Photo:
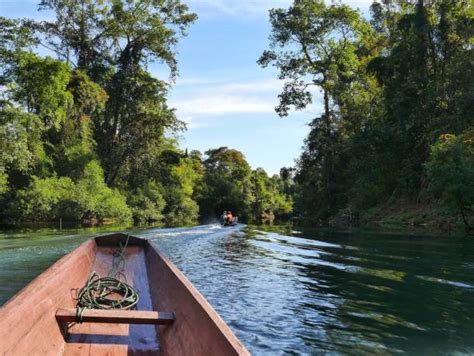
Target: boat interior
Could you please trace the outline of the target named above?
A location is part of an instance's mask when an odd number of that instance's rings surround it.
[[[230,355],[249,354],[221,318],[181,272],[147,240],[123,234],[111,234],[97,237],[86,242],[63,258],[34,280],[0,310],[0,335],[5,342],[0,348],[6,354],[123,355]],[[100,276],[107,276],[113,265],[117,249],[124,245],[123,279],[139,292],[139,301],[133,310],[105,310],[85,309],[79,323],[76,314],[76,297],[78,291],[86,282],[93,271]],[[7,326],[13,323],[17,325],[10,333],[6,334]]]

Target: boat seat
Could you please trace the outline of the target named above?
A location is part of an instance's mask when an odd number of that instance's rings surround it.
[[[162,325],[171,324],[175,321],[175,316],[173,312],[144,311],[130,310],[122,310],[114,309],[110,310],[92,309],[84,309],[82,312],[82,323],[97,323],[142,324],[149,324]],[[59,323],[72,322],[77,322],[75,307],[70,309],[58,309],[56,312],[56,318]]]

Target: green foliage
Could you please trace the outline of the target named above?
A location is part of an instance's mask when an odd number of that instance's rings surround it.
[[[6,170],[4,166],[0,166],[0,196],[3,192],[4,194],[7,190],[7,182],[8,176],[6,172]]]
[[[311,87],[316,86],[321,88],[325,95],[325,121],[329,120],[331,114],[329,106],[329,96],[343,86],[350,83],[358,67],[358,59],[356,51],[360,46],[360,38],[370,32],[370,27],[360,16],[358,12],[345,5],[333,5],[327,6],[323,1],[305,0],[296,2],[288,9],[276,9],[270,10],[270,22],[272,26],[270,49],[264,52],[259,60],[259,64],[265,67],[272,63],[280,70],[279,79],[289,79],[285,85],[283,92],[279,95],[280,103],[276,110],[281,116],[287,116],[290,106],[294,106],[298,110],[304,109],[312,100]]]
[[[107,218],[111,218],[120,221],[126,221],[131,219],[131,212],[126,203],[126,199],[118,190],[114,190],[108,187],[105,183],[103,170],[98,161],[91,161],[86,166],[82,178],[77,182],[76,187],[75,199],[79,204],[80,210],[85,212],[84,217],[94,217],[100,220]]]
[[[108,98],[107,93],[97,84],[91,81],[89,77],[83,72],[79,70],[72,71],[71,79],[67,88],[73,97],[73,104],[68,113],[68,116],[58,132],[54,136],[50,135],[52,141],[55,147],[55,160],[56,170],[59,174],[66,175],[73,178],[78,178],[88,162],[96,158],[96,145],[91,117],[102,112],[105,108],[105,104]]]
[[[0,16],[0,27],[2,30],[0,33],[0,56],[3,61],[7,62],[11,54],[31,47],[37,44],[37,41],[31,29],[26,23],[29,21],[6,18]],[[1,69],[4,70],[5,66]]]
[[[131,166],[133,173],[127,183],[127,187],[135,187],[128,190],[128,203],[132,208],[135,221],[140,223],[149,222],[158,223],[162,222],[168,225],[192,224],[196,222],[198,217],[198,206],[194,199],[196,185],[200,183],[204,171],[199,157],[187,155],[178,149],[174,140],[166,139],[158,149],[148,151],[146,158],[138,162],[139,166]]]
[[[275,216],[284,219],[290,218],[293,212],[293,201],[292,197],[286,195],[280,194],[275,194],[273,205],[273,212]]]
[[[230,210],[241,219],[262,222],[270,222],[277,218],[289,218],[292,212],[292,205],[291,190],[292,180],[290,170],[286,171],[284,178],[277,176],[270,178],[264,170],[260,168],[252,171],[245,158],[241,152],[225,147],[206,151],[207,158],[203,162],[204,174],[198,182],[195,196],[200,208],[200,214],[202,218],[214,218],[218,216],[225,210]]]
[[[6,98],[0,113],[0,129],[2,154],[0,158],[2,189],[5,194],[5,211],[1,212],[11,220],[30,221],[54,220],[58,218],[81,220],[93,218],[99,221],[108,218],[124,221],[130,219],[130,212],[122,195],[105,186],[103,170],[95,159],[93,135],[89,117],[93,110],[103,108],[106,94],[83,74],[77,71],[72,72],[66,64],[48,57],[43,59],[31,53],[18,51],[8,57],[10,68],[7,73],[10,81],[9,89],[4,93]],[[10,186],[6,187],[8,180]]]
[[[26,173],[32,169],[38,161],[44,158],[43,144],[41,138],[44,128],[43,124],[40,119],[36,115],[24,112],[9,105],[5,105],[0,111],[0,164],[1,170],[5,176],[8,170],[15,170]]]
[[[268,176],[264,170],[259,168],[252,172],[252,178],[251,176],[253,199],[252,206],[253,216],[259,217],[269,212],[272,206],[271,195]]]
[[[281,178],[276,175],[270,178],[264,170],[260,168],[258,168],[252,172],[251,182],[252,200],[251,206],[252,210],[252,217],[259,222],[271,222],[276,218],[288,218],[293,210],[292,198],[283,192],[283,182]]]
[[[183,4],[178,0],[141,0],[137,1],[111,0],[98,1],[86,0],[80,2],[68,0],[41,0],[40,8],[54,11],[57,19],[53,22],[42,23],[40,28],[48,37],[48,45],[56,51],[61,57],[72,61],[68,53],[74,53],[77,66],[82,69],[86,68],[92,72],[97,73],[102,70],[106,63],[115,62],[124,67],[129,66],[136,66],[157,60],[166,62],[174,76],[177,71],[174,47],[180,37],[185,35],[187,29],[197,18],[196,14],[190,13],[187,5]]]
[[[203,161],[200,152],[181,152],[173,135],[183,129],[185,124],[178,120],[173,109],[167,106],[168,83],[153,77],[146,69],[150,62],[162,62],[168,66],[172,80],[177,75],[176,44],[196,18],[183,3],[174,0],[100,1],[42,0],[39,8],[55,11],[55,20],[41,22],[0,19],[0,73],[5,89],[1,94],[0,131],[0,218],[12,221],[42,221],[62,219],[89,221],[111,219],[125,221],[131,218],[137,223],[194,224],[198,218],[213,218],[224,210],[232,210],[243,218],[288,217],[292,209],[292,178],[269,177],[262,169],[253,172],[241,152],[224,147],[206,152],[207,158]],[[43,58],[32,52],[39,43],[56,53],[58,58]]]
[[[163,213],[166,203],[161,193],[163,189],[154,182],[150,180],[144,187],[140,187],[130,192],[127,201],[132,210],[133,218],[135,222],[140,224],[155,223],[161,223],[164,217]]]
[[[337,211],[346,201],[345,190],[346,178],[340,169],[347,161],[347,152],[351,145],[350,136],[355,134],[366,117],[361,109],[366,104],[372,101],[374,85],[370,76],[364,74],[365,67],[376,51],[376,34],[358,12],[345,5],[338,4],[326,5],[324,1],[307,0],[297,1],[288,9],[274,9],[270,11],[270,20],[272,27],[270,50],[264,52],[258,62],[265,67],[272,63],[280,70],[279,78],[288,80],[282,92],[279,96],[280,103],[276,110],[280,116],[287,116],[291,106],[300,111],[313,101],[313,88],[320,88],[323,93],[324,112],[321,116],[314,119],[310,125],[311,131],[305,142],[304,151],[297,165],[298,199],[297,206],[301,214],[315,220],[324,219]]]
[[[10,121],[10,131],[16,131],[16,135],[21,135],[20,125],[27,124],[29,134],[33,136],[28,140],[34,143],[34,147],[30,146],[30,151],[34,157],[35,165],[29,165],[35,175],[47,175],[54,172],[54,158],[52,152],[56,143],[54,139],[63,128],[73,107],[73,95],[67,88],[71,78],[71,72],[68,65],[62,62],[55,60],[50,57],[42,58],[32,53],[22,51],[17,49],[15,53],[6,51],[4,56],[0,58],[0,62],[8,63],[7,69],[4,73],[4,79],[8,81],[7,89],[3,92],[4,100],[1,115],[4,121]],[[24,150],[19,152],[23,152],[22,156],[27,156]],[[31,125],[25,122],[30,121]]]
[[[431,189],[437,194],[441,195],[445,201],[452,209],[460,214],[466,226],[469,226],[469,217],[473,218],[474,212],[474,187],[472,183],[474,180],[474,134],[471,132],[466,132],[458,136],[450,134],[446,134],[441,136],[437,143],[431,146],[431,157],[425,165]]]
[[[147,71],[148,62],[166,62],[173,78],[178,74],[174,50],[176,43],[196,17],[181,1],[96,1],[42,0],[39,8],[53,10],[56,15],[54,21],[37,23],[31,20],[11,20],[0,17],[0,72],[2,89],[0,101],[0,181],[1,217],[11,221],[67,219],[78,220],[129,220],[132,214],[136,222],[195,223],[199,208],[193,199],[194,186],[202,173],[200,160],[185,157],[165,135],[183,129],[184,125],[167,105],[168,84],[151,76]],[[58,59],[40,57],[32,51],[40,43],[57,54]]]
[[[173,110],[167,107],[166,102],[167,88],[163,81],[157,80],[144,71],[140,70],[132,73],[120,71],[113,76],[107,90],[110,96],[103,117],[95,123],[98,151],[106,171],[107,184],[114,184],[117,179],[127,179],[131,166],[146,158],[150,150],[164,143],[164,134],[167,129],[174,131],[183,127],[181,122],[177,120]]]
[[[104,112],[95,117],[94,124],[98,153],[104,168],[107,184],[119,186],[123,181],[127,181],[132,167],[147,157],[149,151],[163,144],[165,130],[174,131],[184,128],[184,124],[177,119],[173,110],[166,106],[167,84],[163,81],[152,77],[146,70],[147,64],[151,62],[163,62],[167,64],[174,79],[177,72],[177,65],[174,51],[174,47],[180,37],[184,36],[189,25],[195,21],[196,15],[188,11],[188,7],[179,1],[158,1],[154,0],[124,1],[109,0],[98,2],[87,0],[81,3],[65,0],[59,1],[43,0],[40,7],[56,11],[57,17],[54,22],[44,23],[38,27],[48,40],[48,44],[63,58],[70,60],[69,53],[74,53],[78,68],[86,72],[107,91],[109,98]]]
[[[204,160],[199,152],[181,152],[172,136],[185,127],[167,104],[168,83],[154,77],[146,70],[150,62],[165,62],[173,79],[177,75],[176,44],[196,18],[181,1],[170,0],[102,1],[43,0],[39,7],[55,11],[55,21],[41,22],[0,19],[0,218],[9,220],[98,219],[134,220],[139,223],[162,222],[173,225],[194,223],[199,215],[203,219],[217,216],[224,210],[231,210],[242,218],[261,220],[290,217],[293,210],[311,221],[325,221],[343,211],[349,211],[357,217],[395,200],[442,199],[469,224],[474,199],[469,184],[472,179],[472,114],[473,84],[472,42],[473,8],[470,0],[408,1],[375,2],[372,7],[372,20],[367,22],[356,10],[337,2],[328,4],[321,0],[297,0],[287,9],[274,9],[269,13],[272,30],[269,49],[258,59],[261,66],[275,65],[285,83],[276,112],[286,117],[292,108],[302,110],[315,100],[315,89],[322,92],[323,112],[310,123],[310,131],[295,169],[282,169],[279,176],[269,177],[261,168],[252,171],[241,152],[224,147],[207,151]],[[57,54],[59,59],[43,58],[32,52],[40,42]],[[431,189],[426,191],[427,179]]]
[[[170,173],[170,181],[165,190],[164,195],[167,202],[166,215],[165,221],[169,225],[175,226],[180,224],[189,225],[197,221],[199,210],[199,206],[193,199],[194,191],[196,184],[202,177],[200,170],[200,166],[201,162],[189,157],[181,157],[178,164],[173,166]]]
[[[74,184],[71,179],[64,177],[59,178],[55,177],[41,179],[37,177],[33,176],[31,185],[26,189],[19,190],[17,200],[13,202],[11,208],[16,218],[20,220],[33,221],[50,221],[59,218],[61,211],[62,203],[64,199],[69,200],[71,193],[74,189]]]
[[[108,95],[102,87],[96,83],[92,81],[88,75],[82,71],[77,69],[72,72],[72,77],[68,84],[68,89],[73,96],[74,102],[73,110],[74,116],[79,117],[85,115],[90,116],[96,113],[102,112],[108,99]]]
[[[170,226],[191,225],[195,223],[198,218],[199,208],[196,202],[189,197],[184,194],[181,190],[177,189],[172,189],[167,192],[166,196],[168,203],[168,207],[165,219],[166,224]]]
[[[19,190],[16,199],[10,203],[9,209],[13,216],[13,220],[28,221],[52,221],[61,218],[65,220],[78,221],[93,219],[100,221],[106,218],[124,222],[128,221],[132,215],[126,203],[125,198],[117,191],[111,189],[105,185],[102,169],[97,161],[91,161],[85,168],[82,178],[76,183],[67,177],[57,177],[41,178],[33,176],[29,187]]]
[[[230,149],[226,147],[219,148],[206,151],[207,159],[203,162],[205,169],[204,182],[197,196],[197,200],[201,210],[201,215],[207,217],[215,217],[220,215],[223,210],[230,210],[241,217],[247,217],[251,216],[250,207],[251,202],[250,185],[251,169],[242,153],[236,150]]]
[[[72,104],[72,94],[65,89],[70,80],[70,70],[67,64],[56,60],[50,57],[41,58],[31,53],[26,52],[17,54],[16,65],[12,68],[11,81],[12,90],[11,92],[13,100],[23,106],[27,112],[37,114],[43,121],[46,129],[52,128],[58,129],[64,121],[66,117],[68,109]]]
[[[272,29],[269,48],[258,60],[263,67],[272,64],[279,70],[279,78],[287,80],[276,110],[282,117],[288,115],[290,108],[303,109],[314,100],[312,87],[319,87],[323,94],[323,114],[312,121],[302,154],[297,163],[294,181],[295,212],[313,222],[324,222],[343,211],[352,211],[356,217],[373,208],[397,199],[417,201],[427,199],[425,163],[428,159],[430,146],[440,134],[447,132],[459,133],[474,126],[472,111],[472,70],[472,39],[473,11],[472,2],[467,0],[413,1],[374,2],[372,6],[372,21],[366,21],[354,10],[339,3],[328,5],[319,0],[297,0],[287,9],[274,9],[269,12]]]

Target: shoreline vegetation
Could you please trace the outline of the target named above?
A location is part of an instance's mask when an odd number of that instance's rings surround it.
[[[172,80],[177,76],[176,45],[198,16],[178,1],[85,1],[78,2],[45,0],[40,2],[40,10],[54,11],[57,17],[51,21],[19,20],[0,18],[0,74],[2,87],[0,105],[0,223],[18,226],[27,222],[74,221],[92,225],[110,220],[116,223],[161,224],[169,226],[190,225],[202,219],[219,216],[223,210],[231,210],[243,220],[288,216],[292,209],[288,176],[285,181],[277,175],[270,178],[262,168],[252,170],[241,152],[225,147],[207,150],[204,154],[179,148],[177,136],[186,126],[167,104],[169,82],[153,77],[148,70],[149,62],[162,62],[168,69]],[[47,48],[50,55],[41,57],[37,51]]]
[[[42,0],[38,8],[55,12],[56,18],[50,21],[0,19],[0,224],[16,226],[49,221],[76,222],[92,225],[110,223],[175,226],[190,225],[218,217],[223,210],[230,210],[244,222],[290,221],[311,226],[360,227],[418,226],[443,231],[471,231],[474,226],[474,182],[473,47],[474,10],[469,0],[409,1],[374,2],[369,19],[347,5],[316,0],[295,0],[290,7],[269,10],[271,29],[268,48],[257,61],[263,67],[274,66],[285,83],[276,108],[277,115],[291,117],[291,109],[301,110],[322,99],[323,109],[310,123],[310,131],[294,167],[285,167],[271,177],[261,168],[252,169],[241,152],[224,146],[203,153],[180,148],[177,137],[186,127],[167,103],[170,82],[151,76],[147,65],[160,61],[169,71],[171,82],[178,76],[176,46],[198,17],[181,1],[64,1]]]
[[[415,238],[420,237],[435,237],[458,238],[469,237],[461,225],[449,228],[426,224],[420,225],[396,222],[380,223],[373,223],[365,225],[352,225],[343,223],[337,224],[331,223],[319,226],[303,224],[299,225],[288,221],[273,221],[275,222],[255,223],[249,223],[244,229],[255,229],[267,232],[274,232],[284,235],[293,236],[310,233],[314,236],[329,237],[333,234],[347,234],[364,237],[384,235],[389,236],[411,237]],[[33,238],[39,233],[61,234],[77,232],[88,235],[124,231],[132,232],[146,231],[153,229],[191,228],[201,226],[206,226],[207,224],[196,223],[178,227],[159,224],[154,225],[116,224],[112,223],[108,224],[86,225],[76,222],[66,222],[61,225],[57,222],[39,222],[35,223],[24,223],[20,225],[0,225],[0,234],[8,235],[21,233],[23,238],[28,238],[30,233]]]
[[[363,17],[359,11],[341,3],[331,4],[321,1],[297,0],[287,9],[274,9],[270,11],[271,32],[269,49],[264,51],[258,62],[263,68],[271,66],[277,69],[279,78],[286,81],[276,111],[282,117],[291,116],[290,109],[303,110],[322,97],[323,111],[310,124],[311,129],[293,173],[295,185],[294,211],[307,222],[335,225],[427,225],[447,230],[454,228],[472,230],[474,223],[474,144],[473,84],[474,77],[473,46],[474,11],[472,2],[447,0],[385,1],[372,3],[370,19]]]

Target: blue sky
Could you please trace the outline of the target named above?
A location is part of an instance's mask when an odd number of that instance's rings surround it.
[[[291,112],[288,118],[279,118],[274,111],[283,83],[277,79],[276,71],[271,68],[263,69],[256,64],[256,60],[267,47],[270,28],[268,21],[268,9],[275,7],[288,7],[291,1],[287,0],[190,0],[185,1],[200,18],[189,30],[188,36],[182,39],[177,48],[180,75],[169,94],[170,105],[176,108],[178,117],[187,123],[188,129],[180,138],[181,148],[197,149],[203,152],[211,148],[226,146],[242,151],[253,168],[262,167],[270,174],[277,173],[281,167],[294,165],[294,160],[299,156],[303,142],[309,130],[307,123],[322,111],[321,96],[316,95],[314,103],[302,112]],[[0,16],[45,19],[52,15],[36,11],[38,0],[0,0]],[[365,14],[373,0],[344,0],[340,2],[359,8]],[[151,65],[149,69],[152,74],[161,79],[168,79],[168,72],[161,65]]]

